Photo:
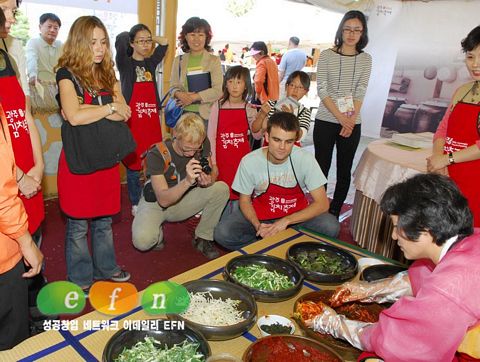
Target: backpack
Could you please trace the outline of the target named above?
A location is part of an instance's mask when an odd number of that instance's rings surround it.
[[[164,161],[164,175],[170,166],[172,158],[170,152],[167,147],[165,143],[162,141],[152,145],[141,155],[142,163],[142,172],[144,180],[147,180],[147,170],[146,157],[147,155],[152,149],[157,148],[160,154],[161,154]]]
[[[143,178],[145,182],[143,190],[143,194],[145,201],[150,202],[157,202],[156,196],[151,182],[147,177],[147,171],[146,156],[152,149],[156,147],[160,153],[164,161],[164,175],[171,165],[171,156],[170,152],[167,147],[163,141],[151,145],[150,148],[141,155],[142,163],[142,170]],[[171,176],[172,180],[177,178],[175,173]]]

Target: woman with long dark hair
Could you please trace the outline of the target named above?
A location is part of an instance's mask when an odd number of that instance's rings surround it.
[[[337,152],[337,173],[335,190],[329,211],[338,218],[350,186],[352,162],[361,137],[361,120],[360,111],[367,88],[371,71],[372,61],[371,56],[363,50],[368,42],[368,32],[366,19],[363,13],[359,11],[353,10],[346,13],[340,23],[335,36],[335,47],[322,51],[317,64],[317,90],[321,101],[315,119],[315,124],[313,136],[315,151],[315,156],[324,174],[328,178],[332,157],[333,150],[336,145]]]

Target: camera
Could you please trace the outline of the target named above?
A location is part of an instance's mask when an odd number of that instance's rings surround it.
[[[207,157],[201,157],[199,160],[200,166],[202,167],[202,171],[206,174],[210,174],[212,170],[209,164]]]

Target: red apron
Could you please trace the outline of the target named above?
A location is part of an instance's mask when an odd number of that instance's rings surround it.
[[[5,77],[0,75],[0,89],[9,91],[2,91],[0,98],[6,117],[8,123],[16,165],[23,171],[27,173],[34,165],[34,160],[32,147],[28,125],[25,116],[25,112],[26,106],[24,93],[18,82],[17,78],[13,75],[9,75]],[[20,197],[23,203],[28,216],[29,228],[29,233],[34,233],[38,228],[43,220],[45,215],[43,197],[41,190],[36,195],[29,199],[25,198],[22,194]],[[6,54],[5,55],[7,66],[7,71],[14,75],[13,70]]]
[[[446,139],[444,149],[445,153],[461,150],[475,144],[479,137],[479,133],[477,127],[477,121],[480,116],[480,105],[458,102],[453,109],[449,118]],[[474,227],[480,227],[480,194],[478,184],[480,177],[480,159],[472,161],[449,165],[448,170],[450,176],[455,182],[468,201],[471,210],[474,216]]]
[[[70,172],[64,153],[62,148],[59,160],[57,183],[59,200],[60,206],[63,212],[70,217],[80,219],[87,219],[96,217],[113,215],[120,211],[120,173],[118,164],[110,168],[104,169],[88,174],[74,174]],[[92,104],[92,97],[86,92],[84,92],[84,104]]]
[[[156,91],[154,82],[135,82],[133,86],[132,96],[129,105],[131,108],[132,114],[127,123],[129,127],[137,145],[136,150],[124,158],[123,162],[128,169],[137,170],[141,169],[141,156],[152,144],[162,141],[162,136],[156,96]]]
[[[252,200],[252,204],[257,216],[260,221],[274,219],[278,219],[302,210],[308,206],[308,201],[303,191],[299,185],[291,159],[291,157],[289,157],[291,167],[295,177],[296,185],[292,187],[286,187],[271,183],[268,166],[268,153],[267,155],[267,171],[269,184],[265,192]]]
[[[235,200],[239,199],[238,193],[233,191],[231,187],[240,162],[243,157],[250,152],[250,148],[248,136],[248,121],[245,108],[223,109],[221,109],[219,105],[216,142],[216,156],[217,166],[219,170],[218,180],[223,181],[230,187],[230,200]]]

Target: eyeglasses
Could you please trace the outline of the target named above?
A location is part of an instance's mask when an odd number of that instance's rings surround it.
[[[363,33],[363,29],[357,28],[353,29],[351,28],[343,28],[343,33],[345,33],[359,35]]]
[[[307,90],[302,86],[297,86],[291,83],[289,83],[288,86],[289,87],[296,90]]]
[[[135,40],[134,43],[140,45],[150,45],[154,42],[153,41],[152,39],[143,39],[139,40]]]
[[[179,147],[180,149],[184,154],[189,153],[201,153],[203,150],[203,145],[199,148],[184,148],[183,144],[180,141],[179,143]]]

